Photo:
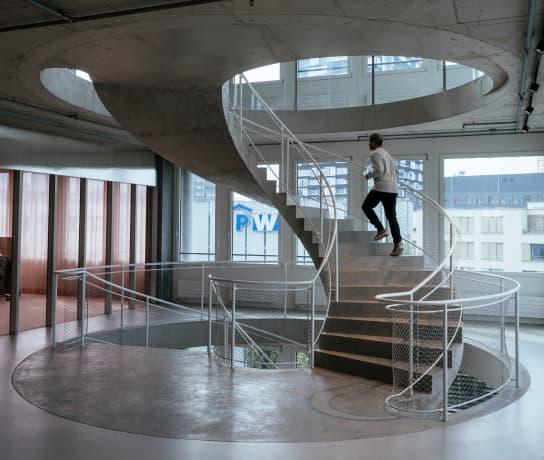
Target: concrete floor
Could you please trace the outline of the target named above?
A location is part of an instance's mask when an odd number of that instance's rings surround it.
[[[496,459],[544,459],[544,425],[541,414],[543,405],[544,369],[541,365],[541,357],[544,345],[544,328],[523,328],[521,346],[523,361],[531,373],[532,381],[528,391],[521,399],[498,411],[482,417],[455,424],[435,424],[434,428],[407,434],[342,441],[325,441],[309,443],[265,442],[220,442],[193,440],[168,439],[117,432],[78,423],[50,414],[32,405],[19,396],[10,384],[11,373],[20,361],[47,344],[48,332],[42,329],[21,333],[18,337],[0,337],[0,405],[3,414],[0,418],[0,445],[2,449],[2,459],[97,459],[201,458],[212,459],[244,458],[276,459],[281,457],[303,459],[349,459],[371,458],[390,459],[416,457],[423,459],[491,458]],[[419,422],[406,422],[415,427]],[[353,411],[357,406],[349,406]]]

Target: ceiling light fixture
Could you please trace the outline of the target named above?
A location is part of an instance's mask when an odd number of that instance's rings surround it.
[[[530,115],[534,111],[534,107],[530,105],[528,105],[525,109],[525,114]]]
[[[538,83],[534,82],[530,84],[529,91],[535,93],[539,90],[540,85]]]

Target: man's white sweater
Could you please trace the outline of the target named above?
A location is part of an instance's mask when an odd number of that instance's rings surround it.
[[[374,178],[374,185],[373,190],[389,193],[398,193],[398,185],[397,170],[394,159],[386,150],[380,147],[372,151],[370,158],[371,168],[366,175],[367,179]]]

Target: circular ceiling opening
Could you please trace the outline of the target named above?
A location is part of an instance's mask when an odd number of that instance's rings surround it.
[[[482,79],[482,94],[489,92],[493,86],[493,81],[480,70],[448,61],[404,56],[333,56],[305,59],[282,63],[278,63],[256,68],[243,72],[246,79],[253,84],[266,103],[274,110],[310,110],[368,106],[403,101],[448,91],[473,82]],[[259,110],[261,103],[247,92],[244,98],[244,108]],[[235,86],[240,80],[240,74],[228,81]],[[230,92],[234,98],[233,103],[237,105],[238,92]]]

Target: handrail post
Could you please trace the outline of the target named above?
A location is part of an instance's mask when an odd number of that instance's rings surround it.
[[[286,180],[286,174],[285,170],[286,166],[285,153],[285,139],[284,128],[285,127],[281,126],[281,144],[280,167],[280,175],[279,192],[286,192],[285,182]]]
[[[500,308],[500,350],[502,354],[504,352],[505,340],[505,303],[504,298],[501,297]],[[501,277],[500,282],[500,292],[502,295],[503,291],[503,280]]]
[[[336,226],[335,247],[335,283],[336,287],[335,292],[335,299],[337,303],[339,300],[339,256],[338,235],[338,227],[337,223],[338,221],[336,219]]]
[[[244,79],[243,74],[240,74],[239,85],[239,96],[240,94],[239,101],[239,112],[240,132],[240,139],[242,142],[243,136],[243,77]]]
[[[283,315],[285,319],[287,315],[288,292],[287,285],[288,277],[287,262],[283,262],[284,266],[284,295],[283,304],[284,302],[283,308],[284,310]]]
[[[146,296],[145,305],[146,331],[145,346],[149,348],[149,302],[149,298],[150,297]]]
[[[324,219],[323,206],[322,208],[323,198],[323,186],[322,188],[323,175],[321,171],[320,170],[319,183],[319,204],[320,226],[320,233],[319,238],[322,244],[323,242],[323,235]]]
[[[314,369],[315,363],[315,279],[311,285],[311,326],[310,361],[310,367]]]
[[[205,282],[205,264],[202,264],[201,279],[201,320],[203,320],[204,314],[204,302]]]
[[[443,376],[443,421],[446,422],[448,421],[448,305],[446,304],[443,309],[443,356],[442,360]]]
[[[87,304],[86,297],[86,272],[81,272],[81,284],[80,288],[81,296],[83,303],[81,310],[80,329],[81,338],[80,341],[82,349],[85,345],[85,315],[89,313],[85,311],[85,305]]]
[[[450,255],[450,261],[449,259],[450,267],[450,299],[452,299],[453,301],[454,295],[454,278],[453,269],[454,271],[453,264],[453,250]],[[453,230],[453,226],[450,222],[450,248],[452,247],[453,241],[453,236],[454,232]]]
[[[52,338],[52,349],[55,350],[56,346],[56,313],[58,294],[57,289],[58,291],[58,274],[53,271],[52,284],[52,295],[51,316]]]
[[[122,329],[124,324],[124,297],[125,277],[125,268],[124,264],[121,268],[121,284],[122,288],[121,288],[120,309],[120,329]]]
[[[515,383],[516,388],[520,388],[519,375],[519,369],[520,365],[519,360],[519,290],[515,294],[514,300],[515,304],[514,303],[515,311],[515,377],[516,385]]]
[[[212,284],[213,282],[210,278],[209,281],[209,291],[208,314],[208,345],[207,350],[208,354],[211,354],[212,340],[212,312],[213,292],[213,288]],[[211,274],[208,276],[211,277]]]
[[[234,369],[235,365],[234,359],[235,355],[235,345],[236,325],[236,321],[235,317],[236,309],[236,301],[237,287],[235,282],[233,285],[232,314],[232,329],[231,352],[231,369]]]
[[[413,305],[414,296],[412,292],[410,295],[410,302],[409,309],[410,307],[409,318],[409,378],[408,380],[410,397],[413,395],[413,387],[412,387],[414,372],[414,303]]]

